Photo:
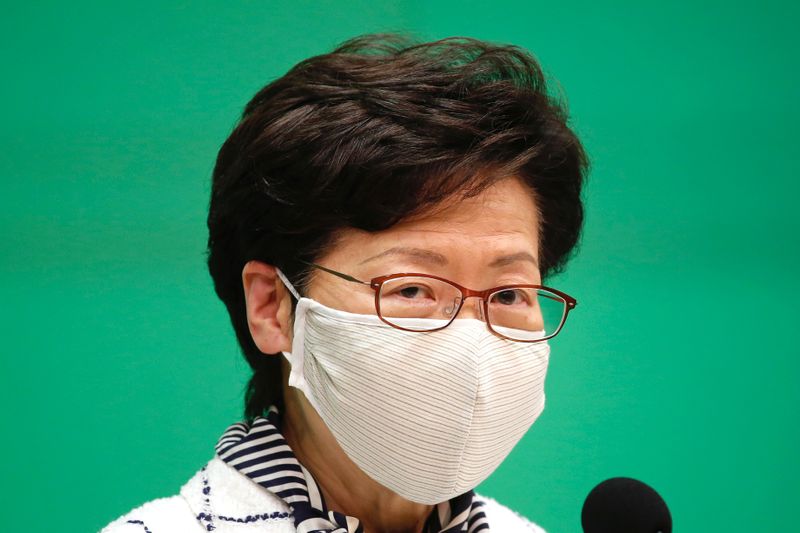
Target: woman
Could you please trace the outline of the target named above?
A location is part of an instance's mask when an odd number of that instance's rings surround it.
[[[460,37],[420,44],[394,34],[354,37],[331,53],[306,59],[256,94],[219,153],[214,172],[209,214],[208,266],[218,295],[227,307],[242,350],[254,371],[245,400],[245,421],[231,425],[219,439],[214,457],[173,496],[149,502],[107,525],[106,532],[253,531],[418,532],[541,531],[536,525],[472,490],[500,464],[545,407],[543,387],[552,337],[560,330],[576,300],[542,282],[564,266],[579,237],[583,215],[580,192],[589,164],[579,141],[566,124],[566,111],[547,94],[544,78],[535,59],[520,49]]]

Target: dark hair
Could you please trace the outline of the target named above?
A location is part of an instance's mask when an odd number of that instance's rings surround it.
[[[540,267],[543,278],[562,269],[579,238],[584,215],[580,194],[589,164],[580,141],[567,125],[567,107],[548,93],[544,76],[534,56],[513,45],[498,45],[459,36],[422,44],[401,34],[371,34],[349,39],[330,53],[307,58],[259,91],[246,106],[240,121],[219,151],[214,171],[208,218],[208,266],[218,296],[226,305],[239,343],[253,371],[245,396],[245,418],[251,420],[271,404],[281,402],[280,357],[265,357],[256,346],[248,329],[241,275],[245,262],[255,259],[279,267],[301,291],[306,277],[301,261],[313,261],[331,241],[337,230],[348,227],[377,232],[455,195],[473,196],[500,178],[516,175],[532,189],[540,214]]]

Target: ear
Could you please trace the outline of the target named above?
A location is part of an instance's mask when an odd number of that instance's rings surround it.
[[[291,311],[291,295],[277,276],[275,267],[259,261],[251,260],[243,267],[242,276],[248,325],[251,335],[260,351],[266,354],[275,354],[280,352],[291,351],[292,334],[290,325]]]

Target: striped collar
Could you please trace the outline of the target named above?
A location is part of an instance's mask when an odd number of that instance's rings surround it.
[[[217,456],[231,466],[283,500],[292,508],[297,533],[363,533],[363,527],[358,519],[328,509],[318,485],[310,473],[296,458],[280,432],[280,415],[276,406],[271,406],[266,417],[259,416],[254,419],[251,425],[241,422],[231,425],[219,439],[216,448]],[[473,490],[445,502],[437,504],[428,518],[423,529],[424,533],[467,533],[488,532],[489,528],[482,507],[483,503],[475,499]]]

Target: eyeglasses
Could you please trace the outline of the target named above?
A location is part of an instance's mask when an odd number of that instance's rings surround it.
[[[374,303],[378,317],[387,324],[403,331],[427,332],[440,330],[448,326],[456,317],[467,298],[478,297],[483,304],[478,309],[482,319],[494,334],[513,341],[524,342],[540,342],[554,337],[562,328],[570,311],[576,306],[577,300],[561,291],[541,285],[529,284],[504,285],[480,291],[467,288],[444,278],[428,274],[416,273],[400,273],[381,276],[365,281],[314,263],[303,262],[308,265],[350,282],[367,285],[375,291]]]

